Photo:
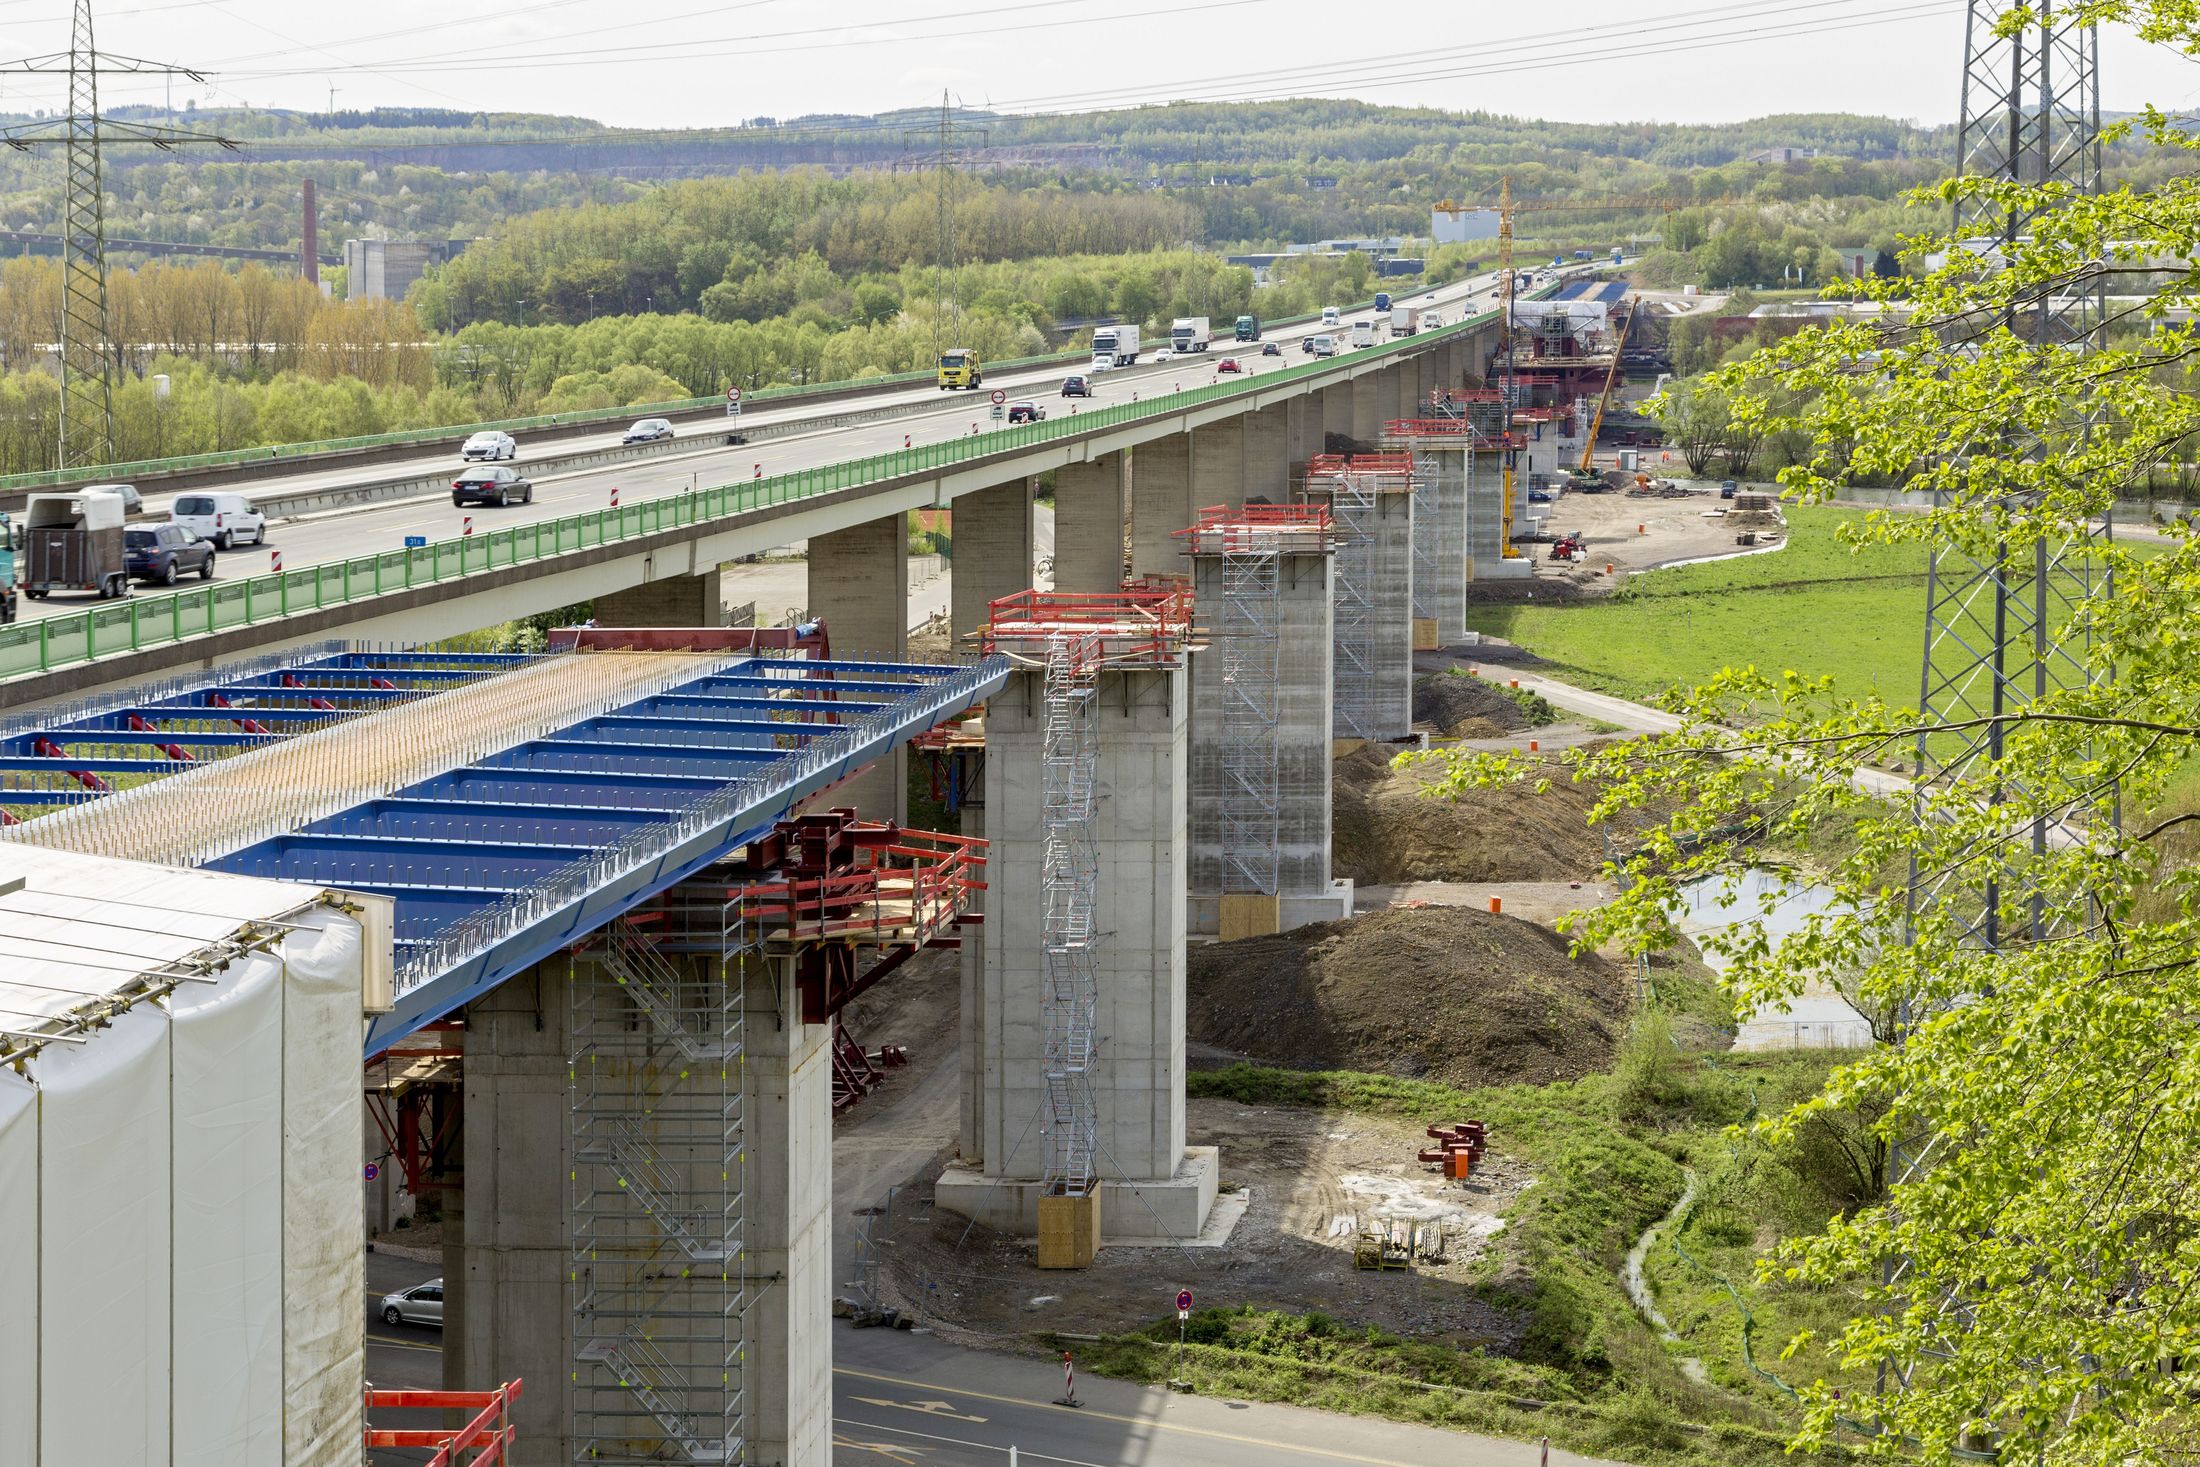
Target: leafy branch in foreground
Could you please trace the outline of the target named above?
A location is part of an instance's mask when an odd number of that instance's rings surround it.
[[[2008,1463],[2132,1467],[2200,1460],[2200,875],[2171,838],[2191,817],[2179,785],[2200,747],[2200,546],[2180,524],[2143,547],[2088,538],[2122,491],[2200,443],[2190,309],[2199,295],[2200,185],[2189,172],[2156,189],[2085,198],[1966,179],[1938,191],[2046,211],[1994,269],[1954,240],[1914,240],[1911,259],[1947,258],[1920,278],[1866,283],[1890,308],[1881,324],[1837,323],[1784,340],[1710,378],[1736,414],[1817,444],[1812,461],[1782,473],[1791,497],[1823,500],[1854,476],[1885,476],[1937,494],[1935,509],[1870,515],[1851,534],[1857,542],[1917,542],[2001,568],[2022,597],[2040,561],[2088,572],[2046,630],[2069,673],[2006,713],[1985,742],[1978,723],[1838,695],[1826,681],[1739,668],[1673,701],[1678,733],[1569,754],[1570,774],[1603,790],[1594,819],[1657,817],[1618,871],[1623,898],[1573,922],[1581,943],[1667,944],[1681,886],[1706,878],[1730,883],[1768,847],[1803,848],[1835,825],[1852,833],[1825,879],[1836,899],[1782,940],[1751,919],[1712,935],[1740,1005],[1775,1003],[1820,980],[1853,994],[1865,1012],[1900,1015],[1899,1042],[1860,1052],[1806,1103],[1758,1125],[1785,1139],[1832,1109],[1882,1116],[1877,1136],[1915,1162],[1885,1189],[1761,1262],[1766,1273],[1805,1285],[1862,1286],[1872,1306],[1831,1337],[1794,1341],[1790,1359],[1883,1369],[1909,1388],[1843,1400],[1825,1383],[1803,1388],[1799,1441],[1938,1463],[1986,1453]],[[2043,300],[2100,277],[2123,317],[2089,353],[2039,338]],[[2085,11],[2200,56],[2200,5],[2101,0]],[[1449,756],[1446,788],[1528,777],[1507,758]],[[2156,113],[2139,123],[2161,149],[2200,150],[2200,141]]]

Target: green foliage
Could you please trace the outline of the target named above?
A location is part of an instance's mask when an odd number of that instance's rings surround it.
[[[2200,439],[2200,404],[2186,366],[2200,352],[2191,273],[2181,266],[2200,227],[2199,136],[2151,111],[2129,131],[2188,160],[2175,176],[2090,198],[1977,178],[1946,183],[1932,198],[2030,219],[1996,270],[1980,271],[1962,241],[1922,240],[1904,256],[1913,273],[1860,287],[1901,311],[1796,334],[1714,375],[1736,412],[1807,439],[1811,458],[1781,473],[1798,500],[1824,500],[1859,475],[1906,481],[1937,496],[1933,510],[1847,519],[1844,542],[1887,564],[2002,565],[2030,604],[2032,565],[2058,566],[2037,643],[2057,653],[2037,682],[2021,662],[2010,701],[1937,699],[1930,721],[1913,712],[1917,654],[1866,676],[1855,654],[1824,650],[1859,628],[1822,602],[1783,662],[1734,667],[1671,699],[1683,728],[1626,750],[1572,754],[1577,776],[1609,783],[1601,814],[1665,811],[1621,876],[1623,899],[1584,920],[1581,939],[1597,945],[1659,942],[1679,881],[1733,875],[1756,850],[1721,829],[1762,820],[1775,844],[1846,818],[1854,839],[1828,877],[1837,899],[1779,942],[1746,920],[1715,936],[1740,1002],[1775,1003],[1811,983],[1851,983],[1868,1012],[1911,1014],[1903,1042],[1849,1055],[1810,1096],[1755,1123],[1798,1189],[1844,1209],[1825,1226],[1779,1240],[1763,1278],[1838,1301],[1792,1358],[1804,1364],[1802,1445],[1865,1438],[1871,1454],[1941,1464],[1989,1440],[2003,1459],[2073,1467],[2153,1467],[2189,1457],[2196,1428],[2185,1367],[2200,1328],[2200,1218],[2190,1180],[2200,1141],[2200,1071],[2191,1066],[2193,994],[2200,979],[2200,870],[2161,840],[2172,828],[2144,815],[2187,788],[2200,741],[2191,628],[2200,622],[2200,540],[2174,525],[2163,544],[2083,543],[2087,528]],[[2106,276],[2137,297],[2122,328],[2085,353],[2042,326],[2043,304]],[[2200,57],[2200,6],[2104,0],[2085,15]],[[1857,1140],[1925,1139],[1927,1165],[1881,1197],[1846,1158]],[[1871,770],[1924,743],[1937,768],[1890,809]],[[1532,772],[1486,756],[1454,764],[1457,780],[1494,784]],[[1887,870],[1942,876],[1906,902],[1886,889]],[[1836,1391],[1885,1368],[1910,1376],[1901,1392]],[[1998,942],[1976,938],[1987,901]],[[1765,783],[1777,777],[1787,793],[1767,809]],[[1908,601],[1913,649],[1921,600]]]

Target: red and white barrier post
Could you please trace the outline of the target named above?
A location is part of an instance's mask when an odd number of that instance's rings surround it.
[[[283,569],[281,550],[277,549],[270,552],[270,571],[277,574],[281,573]]]
[[[620,487],[615,484],[611,487],[610,496],[610,508],[615,510],[619,508],[620,498]]]
[[[470,537],[473,533],[473,518],[469,515],[463,518],[462,533],[462,537]]]

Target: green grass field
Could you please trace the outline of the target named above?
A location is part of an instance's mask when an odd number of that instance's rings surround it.
[[[1897,706],[1913,707],[1918,699],[1923,638],[1925,554],[1918,546],[1874,546],[1857,552],[1836,539],[1836,526],[1862,512],[1790,506],[1791,542],[1775,553],[1643,573],[1612,599],[1573,604],[1471,607],[1469,626],[1512,641],[1546,659],[1565,681],[1651,703],[1671,688],[1697,686],[1728,666],[1832,675],[1838,692],[1860,696],[1873,691]]]

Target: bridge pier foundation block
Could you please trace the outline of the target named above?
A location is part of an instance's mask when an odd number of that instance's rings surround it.
[[[1291,398],[1286,404],[1288,427],[1287,460],[1287,475],[1290,466],[1302,465],[1322,451],[1322,417],[1319,393]]]
[[[1105,1242],[1156,1243],[1197,1236],[1214,1204],[1219,1170],[1216,1151],[1184,1145],[1184,973],[1187,906],[1189,673],[1182,665],[1104,670],[1094,699],[1101,793],[1093,828],[1100,862],[1096,920],[1110,936],[1098,951],[1100,1061],[1091,1080],[1097,1108],[1101,1222]],[[962,1082],[984,1093],[964,1109],[983,1129],[982,1163],[966,1155],[946,1168],[934,1193],[939,1206],[1004,1232],[1035,1236],[1045,1169],[1044,958],[1043,794],[1044,672],[1019,670],[986,705],[988,881],[980,1064],[966,1066]]]
[[[950,611],[952,631],[958,646],[968,646],[961,640],[988,623],[990,601],[1032,587],[1034,571],[1033,485],[1029,479],[1021,478],[958,497],[953,504],[953,562],[950,574]]]
[[[1135,450],[1132,484],[1132,575],[1182,575],[1181,549],[1173,533],[1190,525],[1193,518],[1194,435],[1181,432],[1142,444]]]
[[[1123,535],[1130,485],[1131,454],[1117,451],[1087,462],[1064,465],[1055,471],[1054,587],[1061,591],[1090,594],[1115,592],[1123,575]]]
[[[909,594],[906,519],[897,513],[811,539],[808,543],[808,598],[811,614],[824,618],[835,659],[906,661],[908,644]],[[903,825],[907,818],[907,749],[897,744],[893,753],[827,793],[819,807],[853,806],[865,818]]]

